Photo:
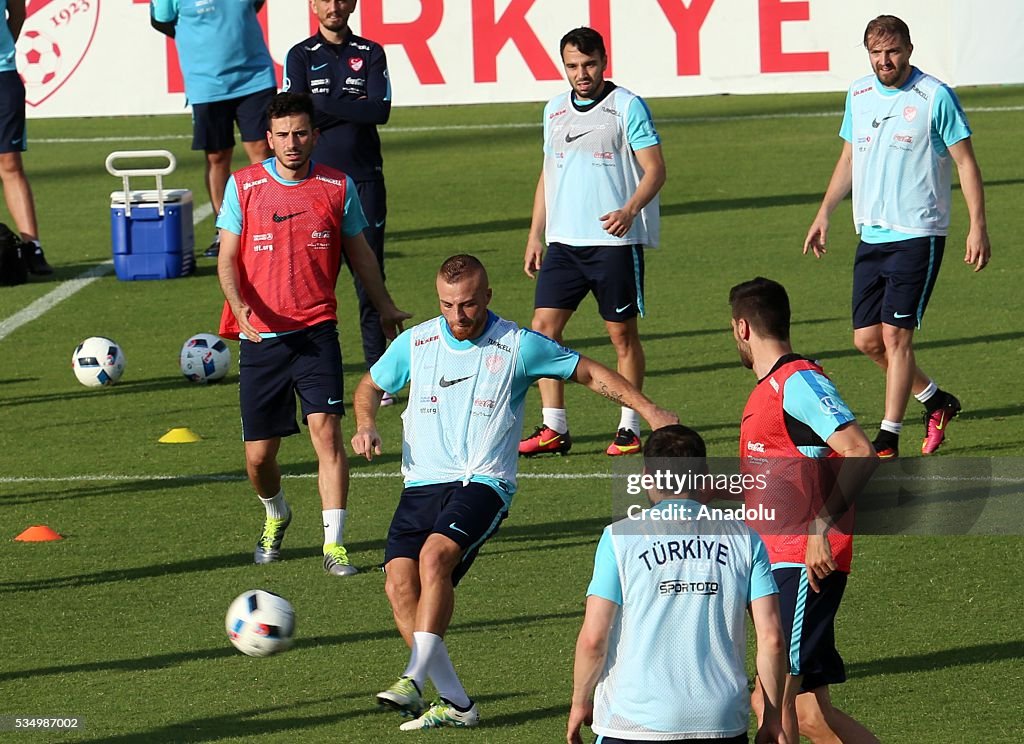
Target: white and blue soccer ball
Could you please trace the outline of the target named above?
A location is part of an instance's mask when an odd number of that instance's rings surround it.
[[[249,590],[238,596],[228,608],[225,623],[228,639],[241,653],[255,657],[266,657],[286,650],[291,646],[295,629],[294,611],[290,603],[280,595],[262,590]]]
[[[75,348],[72,358],[72,366],[75,376],[81,384],[90,387],[112,386],[122,377],[126,363],[125,356],[120,346],[114,341],[106,337],[96,336],[87,338]]]
[[[180,368],[183,375],[192,382],[203,384],[219,380],[227,375],[231,362],[231,352],[226,342],[216,334],[200,333],[189,338],[183,345],[180,355]]]

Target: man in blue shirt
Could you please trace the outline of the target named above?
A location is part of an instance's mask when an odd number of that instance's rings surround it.
[[[25,99],[24,84],[16,68],[15,44],[26,18],[26,0],[0,0],[0,19],[6,14],[6,21],[0,24],[0,172],[5,202],[23,242],[22,257],[28,271],[39,276],[52,274],[53,270],[46,260],[38,238],[38,229],[33,194],[23,166],[21,153],[27,149]]]
[[[206,152],[206,184],[214,213],[219,214],[226,184],[231,173],[231,161],[235,142],[233,125],[237,122],[246,154],[252,165],[272,156],[266,140],[267,124],[266,111],[276,90],[276,79],[272,60],[256,16],[265,0],[150,0],[152,26],[175,39],[187,98],[193,109],[193,149]],[[219,254],[219,233],[203,255],[213,258]]]
[[[767,701],[756,742],[786,742],[781,720],[782,692],[787,669],[777,590],[763,540],[739,520],[709,518],[701,506],[707,501],[698,494],[668,490],[662,486],[690,473],[708,474],[705,444],[699,434],[686,426],[672,425],[653,431],[644,446],[645,474],[656,487],[647,489],[650,510],[629,509],[629,516],[605,528],[596,552],[593,578],[588,589],[586,611],[576,647],[572,701],[567,728],[568,744],[582,744],[581,725],[589,723],[603,744],[649,741],[732,744],[746,744],[750,709],[746,670],[746,616],[749,609],[757,637],[757,671]]]
[[[913,49],[908,26],[896,16],[882,15],[868,23],[863,39],[874,73],[855,81],[849,90],[840,135],[845,143],[819,210],[803,244],[804,255],[810,250],[819,258],[825,254],[830,215],[852,190],[855,227],[861,238],[854,263],[853,300],[854,345],[886,372],[885,413],[874,445],[879,458],[897,458],[902,424],[910,393],[925,406],[922,455],[933,454],[945,440],[947,424],[961,411],[960,400],[939,388],[917,365],[913,347],[914,330],[919,328],[941,265],[949,223],[951,195],[951,161],[956,164],[970,220],[964,262],[980,272],[990,261],[991,253],[986,223],[983,183],[971,141],[971,130],[957,97],[949,87],[909,64]]]
[[[655,405],[619,374],[535,332],[523,329],[487,310],[492,295],[485,268],[474,256],[458,255],[444,261],[435,281],[442,315],[411,328],[397,338],[359,384],[354,397],[357,431],[351,442],[355,452],[369,459],[381,452],[381,440],[376,428],[376,414],[383,392],[396,393],[409,384],[409,402],[403,416],[402,470],[406,483],[390,527],[385,554],[386,590],[399,632],[411,650],[410,660],[400,680],[377,696],[378,703],[418,718],[401,726],[402,730],[475,726],[480,714],[456,675],[443,640],[454,608],[454,587],[469,568],[483,543],[495,534],[515,494],[519,437],[528,387],[540,377],[571,379],[620,404],[632,406],[655,428],[679,421],[674,414]],[[427,677],[432,680],[441,698],[425,712],[422,694]]]
[[[315,160],[345,173],[354,179],[362,207],[368,221],[364,234],[377,259],[382,276],[384,272],[384,237],[387,207],[380,138],[376,126],[388,123],[391,107],[391,88],[385,53],[379,44],[354,34],[348,25],[358,0],[311,0],[310,6],[320,22],[317,33],[292,47],[286,58],[283,88],[287,91],[310,94],[316,110],[316,125],[320,132],[313,154]],[[368,369],[381,357],[386,345],[378,314],[357,276],[352,275],[359,302],[361,335],[365,360]],[[381,405],[389,405],[393,399],[387,395]]]

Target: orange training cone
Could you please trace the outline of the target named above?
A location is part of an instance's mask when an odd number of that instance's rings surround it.
[[[28,528],[14,538],[16,541],[33,542],[53,541],[63,539],[63,537],[47,525],[35,525]]]

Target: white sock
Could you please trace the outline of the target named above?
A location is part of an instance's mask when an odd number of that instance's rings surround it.
[[[618,428],[630,430],[639,437],[640,431],[640,418],[638,413],[632,409],[627,407],[622,407],[620,417]]]
[[[288,516],[290,509],[285,499],[282,487],[276,495],[268,499],[260,497],[260,500],[263,504],[268,518],[282,519]]]
[[[567,411],[563,408],[542,408],[543,424],[547,427],[560,434],[564,434],[568,431],[567,416]]]
[[[443,643],[441,637],[435,634],[423,631],[416,631],[413,635],[413,645],[409,663],[402,676],[411,678],[416,684],[422,694],[424,682],[428,675],[433,656],[439,645]]]
[[[929,381],[928,386],[921,392],[913,396],[923,404],[936,394],[938,388],[934,381]]]
[[[440,639],[429,667],[429,676],[441,697],[463,710],[468,709],[472,703],[456,673],[444,641]]]
[[[902,422],[894,422],[887,420],[883,420],[880,425],[880,429],[894,434],[898,436],[901,434],[902,428]]]
[[[324,546],[335,544],[339,545],[343,544],[343,532],[346,513],[346,509],[328,509],[322,511],[323,524],[324,530]]]

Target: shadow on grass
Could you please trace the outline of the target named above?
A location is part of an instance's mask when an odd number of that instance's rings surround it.
[[[200,661],[211,661],[240,656],[239,652],[226,643],[221,647],[171,653],[156,654],[144,657],[101,660],[34,668],[0,673],[0,682],[48,676],[66,677],[71,674],[104,671],[155,671],[178,665]],[[378,630],[335,634],[296,639],[291,649],[318,649],[328,646],[342,647],[355,643],[393,640],[400,642],[398,631],[389,625]],[[518,628],[531,624],[554,620],[579,619],[581,612],[574,611],[510,617],[450,624],[449,633],[475,632],[507,627]]]
[[[1024,659],[1024,641],[1009,641],[1001,643],[991,643],[929,652],[907,656],[891,657],[869,661],[845,664],[849,677],[863,677],[886,674],[909,674],[936,671],[945,671],[952,667],[977,665],[1000,661]]]

